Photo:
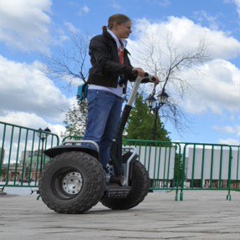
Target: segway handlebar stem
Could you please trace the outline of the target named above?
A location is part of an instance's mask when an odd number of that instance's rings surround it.
[[[150,83],[151,82],[155,82],[156,78],[148,73],[145,73],[143,77],[138,76],[135,81],[134,84],[131,94],[127,103],[127,105],[132,106],[136,98],[137,93],[139,86],[143,80],[144,78],[144,80],[148,79]]]

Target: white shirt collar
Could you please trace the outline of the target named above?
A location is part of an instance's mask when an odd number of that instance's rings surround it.
[[[113,32],[109,29],[106,30],[109,32],[109,33],[114,39],[117,45],[117,49],[118,48],[122,47],[120,44],[119,40]],[[123,45],[124,49],[125,47],[126,49],[127,41],[126,39],[121,39],[121,41]]]

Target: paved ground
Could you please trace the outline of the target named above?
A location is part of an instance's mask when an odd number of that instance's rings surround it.
[[[86,213],[79,215],[63,215],[55,213],[46,207],[41,200],[36,200],[36,195],[19,196],[7,195],[0,195],[0,240],[33,240],[37,239],[42,240],[113,240],[132,240],[178,239],[201,240],[199,239],[220,240],[229,240],[240,239],[240,193],[236,192],[231,193],[232,198],[231,202],[226,200],[227,192],[211,191],[185,191],[184,196],[184,201],[174,201],[175,192],[163,193],[150,193],[140,205],[133,209],[126,211],[112,211],[99,204]]]

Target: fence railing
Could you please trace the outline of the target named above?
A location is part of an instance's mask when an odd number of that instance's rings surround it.
[[[160,190],[171,191],[175,190],[175,200],[183,200],[184,190],[227,190],[226,200],[231,200],[231,190],[239,191],[240,185],[240,147],[221,144],[190,143],[170,142],[172,143],[156,141],[132,140],[125,140],[123,144],[134,146],[138,149],[139,159],[145,166],[149,172],[152,184],[150,189],[154,191]]]
[[[231,201],[231,196],[230,192],[232,189],[237,190],[237,188],[233,185],[234,181],[239,181],[239,179],[234,178],[233,173],[234,167],[233,163],[238,162],[239,159],[233,156],[232,146],[221,144],[190,143],[185,143],[183,150],[183,166],[185,174],[184,178],[182,178],[180,200],[183,200],[183,190],[226,190],[227,194],[226,198]],[[187,188],[183,187],[183,181],[188,182]]]
[[[139,157],[139,161],[142,162],[148,171],[151,181],[151,186],[150,191],[175,191],[175,200],[183,200],[184,195],[184,191],[197,190],[227,190],[226,200],[231,200],[231,190],[239,191],[240,185],[240,147],[221,144],[169,142],[125,139],[123,143],[125,147],[132,146],[136,147]],[[59,136],[49,133],[43,142],[39,135],[39,130],[32,129],[1,122],[0,123],[0,187],[10,186],[19,187],[37,187],[41,168],[49,160],[43,153],[44,149],[54,146],[59,145]],[[69,136],[63,140],[80,139],[82,137],[73,137]]]
[[[15,125],[3,122],[0,122],[0,188],[9,187],[38,187],[38,182],[39,176],[42,168],[50,159],[45,156],[43,152],[46,148],[53,146],[59,145],[59,137],[56,135],[51,133]]]

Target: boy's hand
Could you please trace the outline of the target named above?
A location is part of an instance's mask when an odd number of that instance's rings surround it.
[[[134,68],[133,71],[134,72],[138,73],[137,74],[137,76],[144,77],[145,71],[141,68]]]

